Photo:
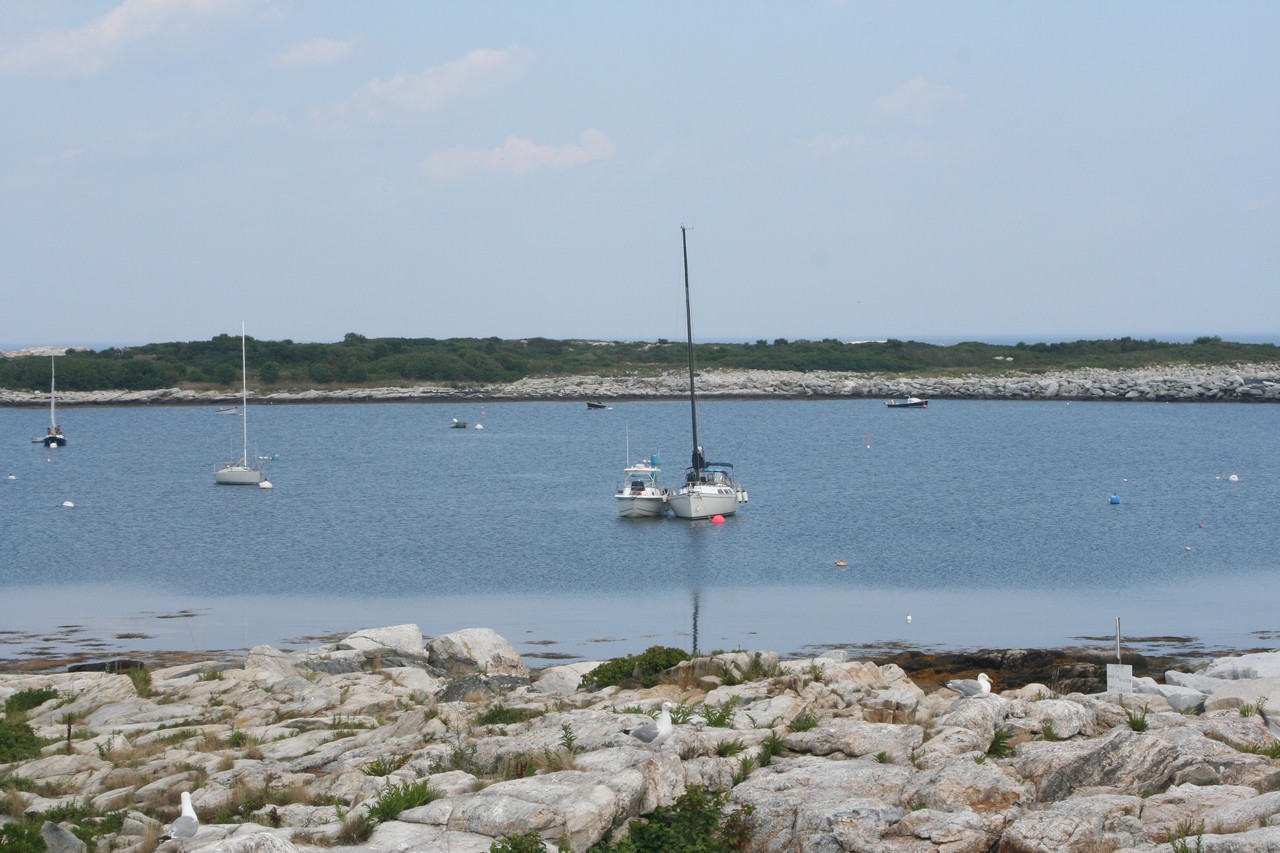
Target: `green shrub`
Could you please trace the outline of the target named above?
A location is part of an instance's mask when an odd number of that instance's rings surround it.
[[[24,821],[0,826],[0,849],[8,853],[45,853],[47,848],[43,838],[40,833],[40,824],[32,821]]]
[[[57,690],[51,687],[31,688],[17,691],[5,701],[4,708],[6,715],[12,716],[23,713],[39,706],[59,695]]]
[[[43,744],[27,723],[21,721],[5,719],[0,721],[0,764],[23,760],[38,755]]]
[[[430,803],[441,796],[440,792],[430,786],[428,780],[421,780],[414,782],[388,785],[369,809],[368,813],[371,820],[377,823],[395,819],[402,811]]]
[[[475,721],[476,725],[505,725],[519,723],[542,716],[544,712],[530,709],[511,708],[499,703],[491,706],[479,715]]]
[[[652,687],[658,683],[658,677],[660,673],[691,658],[687,652],[673,647],[653,646],[640,655],[631,655],[604,663],[588,673],[584,680],[588,688],[593,690],[612,685]]]
[[[752,838],[748,820],[752,810],[748,805],[726,815],[722,812],[729,795],[728,791],[712,792],[696,786],[688,788],[672,807],[659,807],[644,821],[631,822],[628,837],[612,845],[601,843],[590,848],[591,853],[728,853],[747,849]]]
[[[794,719],[789,726],[792,732],[801,732],[808,731],[814,728],[818,725],[818,719],[813,715],[806,711]]]
[[[545,853],[545,848],[541,837],[536,831],[532,830],[524,833],[503,837],[489,847],[489,853]],[[564,850],[569,848],[560,847]]]
[[[1005,758],[1012,754],[1014,748],[1009,744],[1010,737],[1009,732],[1002,730],[996,730],[992,740],[986,752],[987,756],[992,758],[999,759]]]

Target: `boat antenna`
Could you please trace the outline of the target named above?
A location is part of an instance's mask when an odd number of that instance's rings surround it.
[[[698,441],[695,383],[694,351],[691,318],[691,303],[690,298],[686,227],[681,225],[684,272],[684,284],[686,307],[687,347],[693,449],[691,462],[696,478],[700,480],[704,462]]]

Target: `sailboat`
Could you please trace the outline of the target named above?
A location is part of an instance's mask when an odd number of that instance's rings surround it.
[[[262,466],[254,467],[250,464],[248,453],[247,428],[247,367],[244,325],[242,321],[242,403],[240,407],[240,413],[242,421],[242,454],[239,460],[222,466],[215,470],[215,483],[234,485],[261,485],[264,481]]]
[[[682,237],[686,306],[687,345],[693,452],[690,468],[686,472],[684,483],[668,495],[668,504],[675,517],[692,520],[728,516],[735,513],[739,504],[748,501],[748,494],[735,480],[732,464],[721,462],[708,462],[698,439],[694,357],[689,288],[686,228],[681,226]]]
[[[50,415],[50,424],[45,436],[32,439],[33,443],[40,443],[47,447],[61,447],[67,445],[67,440],[56,420],[56,357],[51,357]]]

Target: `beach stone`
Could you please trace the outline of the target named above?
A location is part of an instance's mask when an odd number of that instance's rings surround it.
[[[911,853],[930,853],[935,850],[950,853],[987,853],[993,849],[1011,818],[1001,812],[960,809],[945,812],[925,808],[910,811],[899,821],[886,829],[884,836],[887,850]],[[869,844],[866,849],[880,849]]]
[[[507,641],[489,628],[470,628],[436,637],[427,646],[429,662],[453,676],[481,673],[491,676],[503,675],[529,678],[529,672],[516,651]]]
[[[560,665],[544,668],[533,682],[533,687],[537,692],[555,695],[569,695],[577,691],[586,675],[602,662],[581,662],[570,664]]]
[[[1200,674],[1206,677],[1232,680],[1270,678],[1280,678],[1280,652],[1261,652],[1216,658]]]
[[[48,853],[85,853],[86,847],[84,842],[63,826],[46,820],[41,826],[40,833],[45,843]]]
[[[373,653],[389,651],[411,656],[422,656],[424,652],[423,636],[417,624],[406,624],[388,627],[363,629],[348,636],[336,644],[336,650],[355,650],[367,653]]]
[[[1248,827],[1225,828],[1210,817],[1222,811],[1230,815],[1227,820],[1234,824],[1244,817],[1243,813],[1229,813],[1231,807],[1273,795],[1264,794],[1261,798],[1254,789],[1244,786],[1180,784],[1144,799],[1141,805],[1140,821],[1151,838],[1161,838],[1180,823],[1192,826],[1198,825],[1202,819],[1214,831],[1236,832]],[[1259,817],[1255,824],[1273,812],[1274,805],[1263,805],[1258,810]]]
[[[905,788],[902,802],[912,808],[921,807],[944,811],[966,808],[978,810],[1006,810],[1016,805],[1035,802],[1035,788],[993,761],[978,763],[966,757],[955,758],[941,766],[916,775]]]
[[[1154,851],[1156,847],[1136,816],[1142,805],[1139,798],[1103,795],[1081,797],[1055,802],[1047,810],[1027,812],[1015,817],[1001,835],[999,850],[1011,853],[1025,851]]]

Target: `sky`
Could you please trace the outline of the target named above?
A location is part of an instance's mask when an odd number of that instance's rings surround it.
[[[686,226],[694,337],[707,342],[793,338],[1053,341],[1126,336],[1186,341],[1200,335],[1280,343],[1280,2],[842,2],[838,0],[467,2],[271,0],[9,0],[0,5],[0,345],[94,346],[208,339],[245,328],[256,338],[328,342],[353,332],[372,337],[529,337],[646,340],[685,338],[681,228]]]

